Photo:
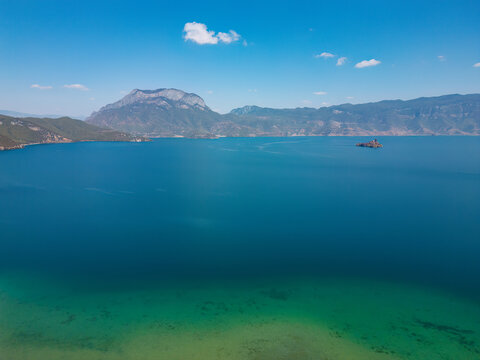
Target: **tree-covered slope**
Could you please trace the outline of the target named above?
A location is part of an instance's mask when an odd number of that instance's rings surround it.
[[[0,115],[0,150],[19,148],[31,144],[54,143],[62,143],[82,141],[141,141],[145,139],[114,130],[101,128],[84,122],[66,117],[53,119],[45,118],[17,118]]]

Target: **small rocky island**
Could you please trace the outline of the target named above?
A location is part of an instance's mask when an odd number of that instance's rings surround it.
[[[357,143],[356,146],[362,147],[377,148],[381,148],[384,146],[378,142],[377,139],[374,139],[374,140],[364,143]]]

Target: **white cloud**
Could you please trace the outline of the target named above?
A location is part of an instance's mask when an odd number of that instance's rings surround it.
[[[33,84],[29,87],[36,89],[43,90],[47,90],[52,89],[52,86],[42,86],[38,84]]]
[[[206,25],[201,23],[191,22],[193,23],[186,23],[184,27],[184,37],[185,41],[190,40],[197,43],[201,45],[208,44],[217,44],[219,40],[215,35],[215,31],[208,31]]]
[[[480,67],[480,62],[476,63],[472,66],[475,67]]]
[[[317,91],[319,92],[315,92],[312,94],[317,95],[325,95],[328,93],[324,91]]]
[[[437,56],[438,60],[441,61],[446,61],[446,60],[445,56],[441,55]]]
[[[352,96],[347,96],[346,99],[354,99],[354,97]]]
[[[363,68],[367,67],[376,66],[380,64],[382,62],[375,59],[370,59],[372,60],[364,60],[360,62],[355,65],[355,68]]]
[[[309,100],[308,100],[305,99],[300,102],[305,105],[310,105],[312,102]]]
[[[320,54],[318,54],[313,57],[317,58],[330,58],[335,57],[335,55],[327,52],[323,52]]]
[[[248,89],[248,92],[256,93],[259,91],[256,89]]]
[[[240,39],[240,35],[233,30],[230,30],[229,33],[227,33],[219,32],[217,35],[218,39],[223,42],[227,44],[237,41]]]
[[[215,31],[208,30],[206,25],[201,23],[194,22],[190,22],[185,24],[184,29],[184,37],[185,41],[189,41],[189,40],[201,45],[210,44],[217,44],[220,42],[227,44],[238,41],[241,37],[238,33],[230,29],[228,33],[222,32],[215,33]],[[245,47],[247,42],[244,42]]]
[[[347,59],[347,57],[340,57],[337,61],[336,66],[340,66],[344,65]]]
[[[85,85],[79,84],[68,84],[63,86],[64,88],[73,89],[84,91],[88,91],[89,90]]]

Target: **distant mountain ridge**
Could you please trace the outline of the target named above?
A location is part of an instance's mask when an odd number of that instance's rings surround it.
[[[19,118],[52,118],[71,117],[69,116],[62,115],[56,114],[36,114],[26,113],[8,110],[0,110],[0,115],[4,115]],[[85,116],[73,116],[72,118],[83,120],[87,117]]]
[[[211,110],[199,96],[176,89],[141,90],[136,89],[122,99],[93,113],[86,121],[92,124],[146,136],[157,136],[172,137],[176,136],[199,137],[232,136],[346,136],[363,135],[367,136],[384,135],[480,135],[480,94],[462,95],[455,94],[436,97],[426,97],[410,100],[387,100],[378,102],[361,104],[347,104],[318,108],[277,109],[248,106],[232,110],[229,114],[221,115]]]
[[[274,109],[249,106],[232,110],[230,114],[240,117],[243,123],[253,127],[255,133],[274,134],[279,136],[300,135],[363,135],[367,136],[384,135],[480,135],[480,94],[464,95],[453,94],[436,97],[424,97],[411,100],[386,100],[378,102],[361,104],[345,104],[319,108]]]
[[[16,149],[22,148],[26,145],[36,144],[57,143],[66,143],[82,141],[145,141],[146,139],[134,136],[114,130],[101,128],[84,122],[66,117],[52,119],[46,118],[18,118],[2,115],[0,115],[0,150]]]

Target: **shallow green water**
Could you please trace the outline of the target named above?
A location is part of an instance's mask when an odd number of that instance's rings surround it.
[[[362,139],[342,138],[185,140],[166,139],[142,144],[89,143],[30,147],[21,151],[0,153],[0,360],[113,359],[334,359],[480,359],[480,138],[380,138],[385,147],[379,151],[351,146]]]
[[[292,279],[252,281],[245,283],[161,284],[153,289],[130,291],[96,291],[80,292],[57,283],[29,279],[11,275],[1,279],[0,324],[0,347],[5,358],[12,359],[168,359],[423,359],[477,359],[480,355],[480,308],[478,304],[449,294],[405,285],[347,279]]]

